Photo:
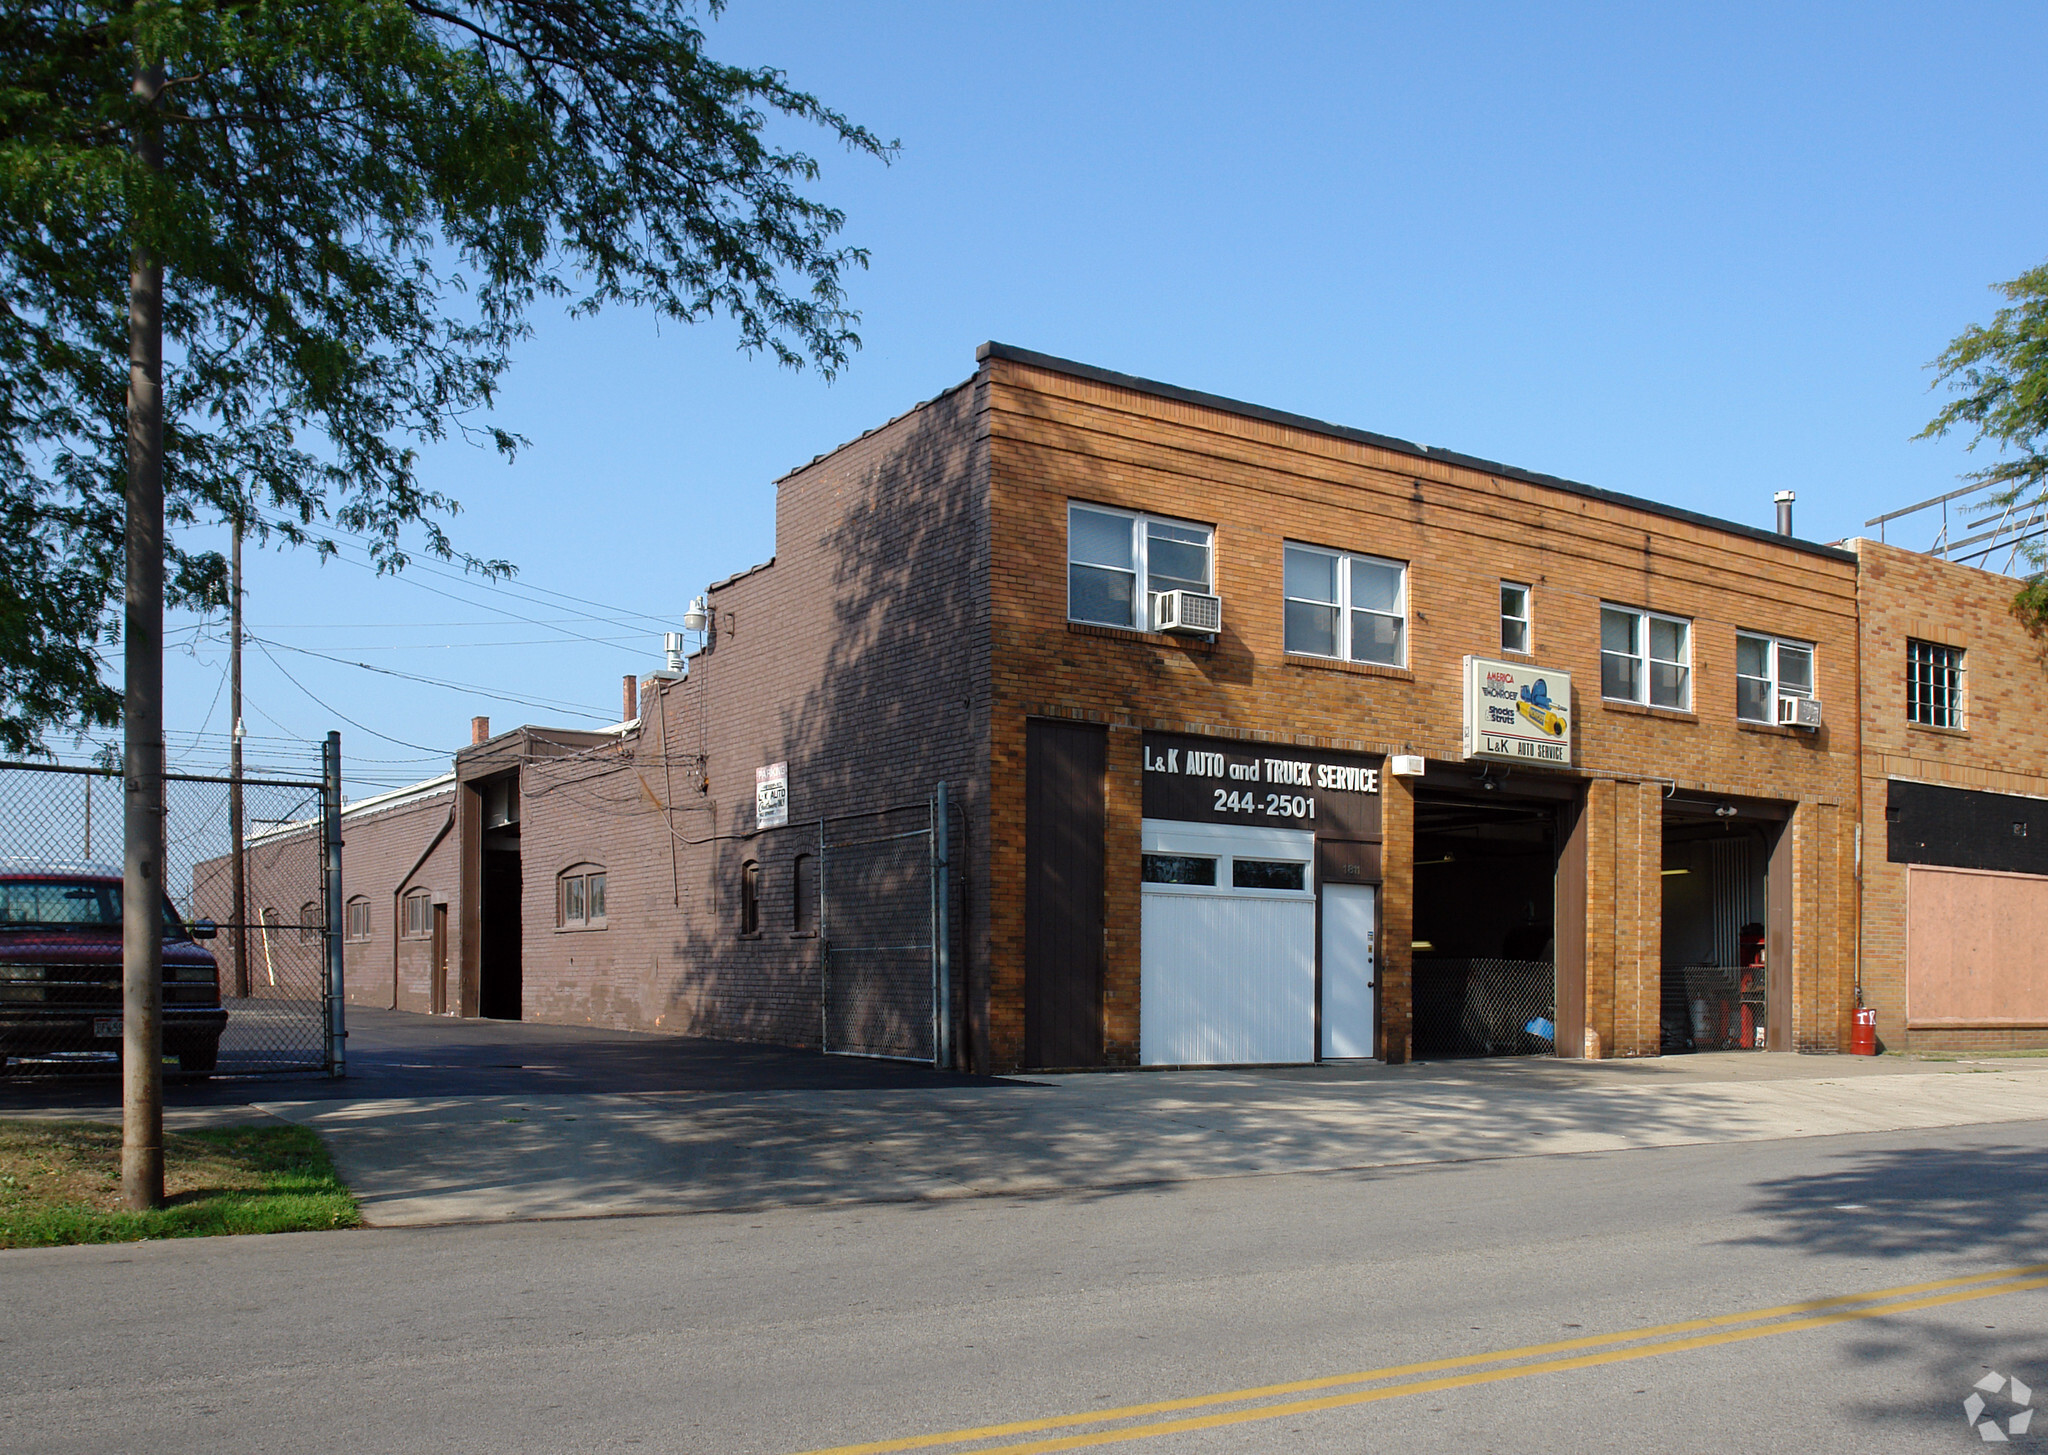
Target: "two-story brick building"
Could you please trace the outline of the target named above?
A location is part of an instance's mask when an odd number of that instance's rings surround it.
[[[990,344],[967,382],[779,480],[774,559],[708,590],[702,650],[640,686],[636,718],[604,735],[520,729],[460,753],[436,856],[450,887],[404,922],[405,893],[349,878],[394,946],[392,966],[353,989],[384,1003],[927,1055],[939,1021],[975,1067],[1236,1063],[1549,1051],[1605,1056],[1724,1046],[1830,1050],[1844,1045],[1858,974],[1859,654],[1857,554],[1384,437]],[[935,892],[932,792],[947,784],[945,890]],[[933,1017],[934,943],[945,944],[946,1011]],[[406,939],[454,940],[406,959]]]

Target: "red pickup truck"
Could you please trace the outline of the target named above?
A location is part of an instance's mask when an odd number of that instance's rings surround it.
[[[60,1052],[121,1051],[123,941],[122,878],[118,868],[101,865],[26,864],[0,861],[0,1070],[11,1060]],[[214,1070],[228,1013],[221,1004],[217,961],[199,941],[214,938],[216,927],[205,919],[186,926],[167,897],[163,904],[163,1046],[186,1075],[207,1075]]]

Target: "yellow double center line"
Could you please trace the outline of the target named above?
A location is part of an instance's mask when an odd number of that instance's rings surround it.
[[[896,1452],[980,1445],[971,1455],[1035,1455],[1308,1414],[1407,1396],[1683,1352],[2047,1287],[2046,1263],[1601,1335],[1184,1398],[816,1450],[804,1455],[887,1455]],[[1162,1414],[1182,1417],[1133,1424]],[[1334,1389],[1311,1398],[1284,1398]],[[1015,1436],[1045,1436],[1016,1442]]]

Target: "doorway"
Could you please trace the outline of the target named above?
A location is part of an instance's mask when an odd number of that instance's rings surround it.
[[[437,1015],[446,1014],[448,1009],[448,954],[449,950],[448,907],[444,902],[433,905],[432,954],[432,966],[430,986],[430,1013]]]
[[[1319,1054],[1321,1059],[1363,1059],[1375,1056],[1376,952],[1377,887],[1372,885],[1324,881],[1320,895],[1320,959]]]
[[[519,1020],[523,1013],[523,878],[520,845],[520,780],[516,771],[482,780],[478,785],[482,800],[478,1014],[487,1018]]]
[[[1779,805],[1673,799],[1666,802],[1663,826],[1660,1045],[1664,1055],[1719,1050],[1771,1050],[1787,1039],[1790,977],[1774,964],[1773,910],[1785,912],[1772,883],[1786,809]]]
[[[1552,1055],[1557,1049],[1556,899],[1559,802],[1544,799],[1512,798],[1498,788],[1466,793],[1424,788],[1416,796],[1414,840],[1413,1009],[1415,1055],[1425,1057]]]

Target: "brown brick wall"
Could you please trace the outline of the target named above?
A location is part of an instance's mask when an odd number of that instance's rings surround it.
[[[1906,867],[1887,860],[1885,809],[1888,781],[1893,778],[1995,792],[2048,797],[2048,733],[2042,732],[2039,705],[2045,684],[2043,648],[2009,612],[2018,584],[2015,579],[1868,540],[1850,542],[1861,562],[1864,749],[1862,778],[1863,868],[1862,977],[1864,1002],[1876,1010],[1879,1039],[1891,1048],[2003,1049],[2048,1047],[2048,1030],[1911,1029],[1907,1023],[1906,948]],[[1906,718],[1906,642],[1909,637],[1964,648],[1964,725],[1958,732],[1911,725]]]
[[[979,847],[987,819],[987,570],[986,462],[977,386],[961,386],[780,480],[774,561],[710,592],[718,633],[715,649],[694,656],[685,683],[645,682],[639,727],[612,745],[524,767],[521,843],[525,907],[524,1006],[527,1017],[815,1046],[820,1038],[820,941],[793,935],[793,858],[818,851],[817,818],[907,806],[874,824],[893,833],[923,825],[934,785],[947,781],[955,811],[955,981],[986,999],[989,863]],[[609,924],[602,930],[555,929],[555,876],[580,860],[607,867]],[[754,770],[788,762],[791,828],[754,834]],[[738,935],[740,866],[751,857],[760,865],[762,932],[750,940]],[[678,586],[676,615],[693,590]]]
[[[1505,577],[1534,585],[1535,661],[1574,673],[1577,757],[1592,798],[1588,1013],[1607,1054],[1656,1052],[1660,799],[1665,788],[1798,803],[1801,809],[1856,801],[1855,567],[1836,557],[1480,470],[998,357],[988,361],[994,643],[991,1006],[996,1062],[1013,1065],[1022,1050],[1022,766],[1024,719],[1037,713],[1104,722],[1111,727],[1108,1047],[1129,1061],[1137,955],[1137,735],[1148,728],[1370,752],[1459,757],[1461,657],[1498,654],[1498,581]],[[1213,524],[1225,626],[1215,645],[1069,626],[1065,620],[1066,503],[1091,501]],[[1410,562],[1410,670],[1343,669],[1284,656],[1281,637],[1281,551],[1288,539]],[[1603,599],[1692,618],[1695,711],[1681,714],[1604,707],[1599,700],[1598,611]],[[1734,634],[1744,627],[1818,642],[1818,689],[1831,721],[1818,735],[1735,724]],[[1848,883],[1831,887],[1837,917],[1822,931],[1818,876],[1846,874],[1841,812],[1812,816],[1813,858],[1794,956],[1810,1002],[1800,1041],[1830,1047],[1847,1031],[1840,1003]],[[1406,1035],[1407,903],[1412,827],[1403,789],[1387,789],[1382,1023],[1397,1042]]]

